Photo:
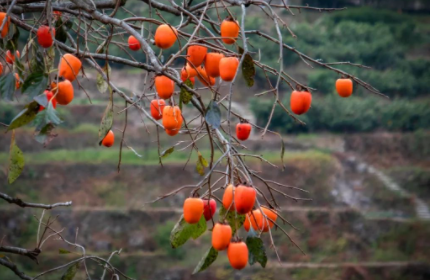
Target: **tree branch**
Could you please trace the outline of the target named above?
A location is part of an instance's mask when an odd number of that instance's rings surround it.
[[[72,205],[72,201],[65,202],[52,204],[50,205],[46,204],[30,203],[25,202],[18,198],[14,198],[3,193],[0,193],[0,198],[5,199],[8,203],[12,203],[24,208],[27,207],[32,208],[51,209],[62,206],[68,206]]]

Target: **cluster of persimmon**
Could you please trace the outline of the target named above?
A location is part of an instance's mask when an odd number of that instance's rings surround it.
[[[231,82],[235,77],[239,65],[239,61],[237,57],[225,57],[224,54],[216,52],[209,52],[205,46],[196,44],[188,47],[187,52],[187,57],[185,65],[181,70],[181,80],[185,83],[188,79],[194,86],[196,77],[204,86],[209,87],[215,85],[217,76],[226,82]],[[174,81],[164,75],[157,75],[154,80],[155,89],[159,98],[151,101],[150,108],[152,117],[156,120],[162,119],[163,125],[167,134],[171,136],[178,134],[183,122],[182,112],[178,106],[167,106],[165,100],[170,100],[174,92],[175,86]],[[172,26],[165,24],[161,24],[156,30],[154,37],[154,44],[161,49],[167,49],[173,46],[177,40],[178,34],[177,30]],[[222,39],[225,44],[234,44],[238,36],[240,28],[238,22],[230,18],[226,18],[221,24],[221,33]],[[245,140],[249,137],[251,126],[247,123],[239,123],[236,129],[238,139]],[[135,36],[129,36],[128,41],[129,48],[134,51],[141,50],[141,45]]]
[[[81,61],[75,56],[71,54],[64,54],[61,58],[58,68],[58,80],[52,82],[49,88],[44,93],[49,103],[52,102],[52,106],[56,109],[57,104],[66,105],[72,101],[74,96],[74,92],[72,83],[76,78],[82,66]],[[52,47],[55,36],[55,28],[49,27],[45,25],[41,25],[37,31],[37,41],[40,46],[44,48],[48,48]],[[15,62],[16,58],[20,59],[20,54],[18,50],[14,54],[8,49],[5,56],[6,63],[13,65]],[[1,36],[3,39],[8,33],[10,21],[10,17],[9,16],[2,31]],[[14,75],[16,79],[16,88],[20,88],[21,81],[17,72]],[[0,23],[4,20],[6,13],[0,13]],[[3,66],[0,62],[0,75],[3,71]],[[43,106],[40,106],[39,111],[45,110]]]
[[[255,209],[256,191],[253,187],[245,184],[241,184],[234,186],[230,184],[226,188],[224,192],[222,202],[223,206],[227,211],[225,215],[229,212],[235,212],[240,215],[245,215],[245,220],[243,224],[244,229],[248,232],[252,226],[253,230],[262,233],[267,232],[273,227],[277,217],[277,212],[274,210],[262,205],[259,209]],[[246,244],[238,238],[233,236],[234,232],[229,224],[225,222],[217,222],[212,229],[212,246],[215,250],[220,251],[227,250],[227,256],[232,267],[239,270],[244,268],[248,261],[248,249]],[[216,203],[214,199],[209,200],[194,197],[185,199],[183,207],[183,216],[185,221],[190,224],[194,224],[198,223],[203,215],[206,221],[212,219],[216,211]],[[220,221],[225,221],[225,217],[220,217]]]
[[[290,100],[290,105],[291,111],[298,115],[304,114],[310,109],[312,100],[312,96],[310,92],[306,90],[296,90],[291,93]],[[337,80],[335,85],[338,95],[344,98],[351,96],[353,92],[353,83],[351,79],[342,77],[342,78]]]

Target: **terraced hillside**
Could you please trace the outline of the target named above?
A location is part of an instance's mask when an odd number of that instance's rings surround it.
[[[127,132],[126,142],[135,152],[124,148],[120,173],[117,172],[118,150],[97,147],[97,124],[86,121],[100,119],[103,107],[79,105],[62,112],[68,120],[65,127],[46,149],[34,144],[31,130],[22,131],[17,134],[18,142],[26,157],[26,166],[19,180],[13,186],[3,186],[9,194],[25,200],[46,203],[72,200],[73,207],[53,210],[48,214],[58,219],[57,228],[64,229],[64,236],[73,240],[78,229],[77,242],[85,246],[88,253],[105,255],[122,248],[121,256],[114,256],[112,262],[130,276],[140,279],[370,279],[428,279],[430,271],[429,237],[430,223],[420,210],[429,204],[430,158],[421,156],[430,151],[429,133],[423,132],[417,134],[315,135],[284,137],[286,148],[284,160],[285,170],[281,168],[279,139],[266,138],[264,145],[256,135],[246,144],[280,168],[256,159],[247,159],[263,177],[290,184],[308,191],[286,190],[291,199],[279,199],[283,214],[296,229],[287,224],[282,227],[306,254],[302,254],[279,229],[273,231],[281,261],[277,262],[275,253],[266,237],[266,250],[270,259],[266,270],[255,265],[240,272],[230,270],[225,254],[221,254],[215,265],[203,273],[191,277],[193,269],[210,244],[210,233],[195,241],[190,241],[182,248],[174,250],[170,248],[169,239],[171,229],[180,215],[183,200],[188,194],[186,190],[166,199],[152,204],[148,202],[180,186],[196,182],[201,177],[195,171],[196,154],[192,154],[187,165],[189,153],[177,150],[167,157],[160,167],[153,128],[132,122]],[[18,244],[27,248],[34,248],[37,231],[37,222],[34,216],[39,216],[41,211],[12,207],[1,201],[0,206],[0,234],[3,238],[3,244]],[[59,249],[77,250],[65,247],[62,242],[53,240],[45,244],[38,265],[29,260],[20,261],[19,265],[34,275],[39,271],[67,262],[74,254],[59,255]],[[1,136],[0,166],[6,166],[9,137]],[[7,269],[0,268],[0,279],[15,279]],[[174,144],[171,139],[161,138],[161,151]],[[59,279],[63,271],[56,273],[39,279]],[[143,136],[145,128],[151,131],[151,136]],[[0,176],[0,182],[5,182],[5,171]],[[209,150],[201,150],[206,158]],[[81,271],[78,279],[85,279]],[[100,270],[95,265],[89,270]],[[305,198],[296,202],[293,198]],[[282,193],[274,193],[280,198]]]

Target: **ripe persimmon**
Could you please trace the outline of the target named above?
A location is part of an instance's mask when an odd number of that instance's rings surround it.
[[[201,218],[203,214],[204,209],[204,205],[202,199],[198,198],[188,198],[184,201],[183,210],[184,219],[187,223],[192,224],[198,223]]]
[[[211,220],[214,214],[215,214],[217,205],[215,200],[214,199],[206,200],[208,199],[203,199],[204,205],[204,216],[206,221]]]
[[[10,52],[12,51],[8,50],[6,53],[6,62],[10,64],[13,64],[15,60],[15,55]],[[20,54],[18,50],[17,50],[15,54],[16,54],[16,57],[20,58]]]
[[[250,134],[252,128],[250,124],[246,122],[241,122],[236,125],[236,135],[239,140],[243,141],[247,140]]]
[[[174,130],[165,129],[166,134],[168,134],[170,136],[174,136],[178,134],[179,133],[179,129],[172,129]]]
[[[221,33],[222,41],[226,44],[234,44],[239,34],[240,29],[239,24],[239,23],[231,18],[226,18],[221,24]]]
[[[129,36],[128,41],[128,45],[130,49],[134,51],[138,51],[141,47],[141,45],[139,41],[133,36],[131,36],[133,35]]]
[[[225,57],[224,56],[222,53],[218,53],[212,52],[214,53],[208,53],[206,54],[205,63],[205,68],[208,75],[215,78],[216,77],[220,76],[220,69],[219,71],[220,60]]]
[[[222,201],[223,205],[224,208],[230,211],[234,211],[235,209],[234,205],[233,204],[233,192],[235,191],[235,187],[231,184],[229,184],[226,188],[224,192]]]
[[[240,185],[236,187],[234,195],[234,199],[236,211],[240,214],[245,214],[251,211],[254,206],[255,201],[256,197],[256,191],[253,187],[245,185]]]
[[[62,77],[72,82],[75,80],[82,66],[82,61],[81,63],[80,59],[73,55],[68,53],[63,55],[60,61],[59,66],[59,77]]]
[[[52,103],[53,108],[55,109],[57,105],[57,100],[54,98],[53,97],[54,95],[52,91],[46,90],[45,89],[44,93],[46,96],[48,102],[48,104],[50,100]],[[45,109],[45,107],[41,105],[39,107],[39,112]]]
[[[54,81],[51,85],[52,90],[55,95],[55,99],[56,99],[58,104],[62,105],[66,105],[70,103],[73,100],[74,96],[74,91],[72,83],[69,80],[59,81],[58,86]]]
[[[239,60],[235,57],[225,57],[221,59],[220,60],[219,67],[219,71],[221,79],[228,82],[233,80],[236,74],[237,69],[239,64]]]
[[[0,61],[0,76],[3,72],[3,65]]]
[[[215,85],[215,78],[208,76],[208,75],[204,67],[200,66],[202,67],[198,67],[198,73],[197,77],[200,82],[205,86],[211,86]]]
[[[157,46],[162,49],[167,49],[173,46],[177,39],[177,30],[172,26],[170,26],[166,24],[163,24],[157,27],[154,37],[156,47]]]
[[[188,47],[187,53],[189,62],[196,67],[200,66],[203,62],[205,59],[207,52],[207,48],[202,46],[197,45],[193,45],[193,46]]]
[[[212,246],[215,250],[220,251],[227,249],[230,243],[230,241],[232,237],[232,230],[230,226],[231,225],[226,224],[216,223],[213,229],[212,234]]]
[[[50,30],[49,26],[43,25],[41,26],[40,26],[37,32],[37,40],[40,46],[44,47],[42,48],[47,48],[51,47],[54,41],[53,38],[55,38],[55,28],[51,28]]]
[[[227,253],[229,261],[232,267],[239,270],[243,269],[247,265],[248,259],[248,249],[246,244],[242,241],[236,242],[233,241],[229,244]]]
[[[179,129],[182,124],[183,121],[180,108],[177,106],[165,106],[163,110],[163,114],[162,123],[165,129],[171,130],[178,129]]]
[[[351,79],[343,78],[336,80],[336,89],[339,96],[346,98],[352,95],[353,91],[353,83]]]
[[[15,81],[15,88],[18,89],[20,88],[20,78],[18,74],[19,73],[15,73],[14,77],[15,76],[16,83]]]
[[[247,214],[243,225],[245,230],[248,231],[249,231],[251,224],[253,228],[253,229],[257,231],[259,231],[263,228],[261,226],[262,224],[263,216],[260,210],[258,208],[257,210],[253,210],[252,212]]]
[[[181,80],[184,82],[189,79],[194,86],[195,83],[195,78],[194,76],[190,76],[186,69],[186,67],[183,67],[181,70]],[[195,69],[194,71],[196,72]]]
[[[277,213],[275,209],[271,209],[265,206],[261,206],[261,209],[263,212],[267,217],[267,218],[262,215],[263,224],[262,222],[263,227],[262,227],[264,232],[270,231],[268,230],[274,227],[274,222],[276,222],[278,214]]]
[[[5,38],[7,35],[9,31],[9,27],[11,19],[9,15],[5,24],[1,33],[1,38]],[[0,26],[2,25],[5,19],[6,15],[6,13],[2,12],[0,12]]]
[[[152,100],[150,104],[150,109],[152,117],[157,120],[161,119],[162,117],[163,110],[165,106],[165,101],[162,99],[155,99],[157,100]]]
[[[310,92],[306,91],[293,91],[290,98],[290,107],[292,111],[296,114],[300,115],[306,113],[309,109],[311,105],[312,100],[312,96]]]
[[[169,99],[172,95],[174,91],[174,81],[164,75],[160,75],[155,77],[155,87],[157,92],[159,96],[160,97],[164,99]]]
[[[114,143],[114,134],[112,130],[110,130],[107,134],[102,141],[102,145],[106,147],[111,147]]]

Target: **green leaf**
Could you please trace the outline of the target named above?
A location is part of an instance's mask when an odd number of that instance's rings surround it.
[[[73,280],[80,266],[80,262],[76,262],[68,268],[66,272],[65,272],[61,278],[61,280]]]
[[[244,78],[247,83],[248,87],[252,87],[254,84],[254,77],[256,73],[255,66],[252,57],[249,53],[247,53],[242,63],[242,74]],[[244,52],[243,47],[242,49],[239,45],[238,50],[238,51],[241,56]]]
[[[17,49],[18,45],[18,41],[20,33],[18,27],[17,29],[16,25],[12,24],[13,35],[10,40],[9,39],[6,43],[6,49],[12,51],[10,52],[15,52]]]
[[[174,152],[175,147],[173,146],[172,146],[161,153],[160,158],[165,158],[170,155],[170,154]]]
[[[67,254],[71,253],[71,252],[65,249],[60,248],[59,250],[59,254]]]
[[[180,96],[179,101],[180,99],[179,105],[181,110],[182,108],[182,104],[188,104],[192,98],[192,96],[193,94],[186,89],[187,88],[181,86]],[[183,83],[186,84],[188,87],[193,88],[193,86],[192,82],[188,79]]]
[[[67,35],[64,24],[63,23],[61,16],[56,22],[55,27],[56,30],[55,39],[63,43],[65,43],[67,40]]]
[[[11,141],[9,157],[8,178],[8,183],[11,184],[19,177],[24,167],[24,156],[22,152],[18,146],[16,145],[15,138],[15,133],[13,132],[12,134]]]
[[[55,57],[55,48],[56,47],[52,46],[47,50],[46,62],[47,70],[46,68],[47,73],[52,73],[54,65]]]
[[[53,132],[56,126],[51,123],[48,123],[38,131],[36,131],[35,138],[36,141],[42,144],[44,144],[44,146],[48,145],[50,141],[51,141],[58,135]]]
[[[43,73],[39,72],[35,72],[31,74],[30,74],[24,82],[23,86],[22,87],[22,93],[26,95],[26,93],[30,95],[30,97],[34,97],[43,93],[45,90],[47,86],[48,82],[48,77],[43,74]]]
[[[45,108],[48,106],[48,100],[46,94],[43,93],[33,98],[33,100],[37,102],[37,103]]]
[[[105,110],[99,129],[99,145],[101,145],[103,140],[107,134],[111,129],[113,124],[113,102],[112,98],[111,98]]]
[[[247,237],[246,242],[247,248],[248,246],[249,256],[248,260],[250,265],[252,265],[257,262],[260,263],[263,268],[265,268],[267,261],[267,257],[264,246],[263,241],[258,237]]]
[[[98,89],[100,93],[105,93],[108,89],[109,88],[109,84],[106,82],[101,73],[98,73],[96,79],[96,84]],[[111,68],[109,64],[107,64],[101,69],[103,69],[103,73],[104,71],[108,77],[109,76],[111,75]]]
[[[14,96],[15,90],[16,80],[14,74],[10,72],[10,73],[7,74],[0,77],[0,93],[6,101],[7,100],[12,101]]]
[[[211,100],[207,108],[207,110],[205,118],[207,123],[209,124],[215,129],[219,128],[221,124],[221,111],[216,101],[212,100]]]
[[[46,110],[46,123],[51,123],[55,125],[58,125],[62,123],[61,119],[57,116],[57,112],[53,107],[53,106],[52,102],[49,102],[48,107],[44,110]]]
[[[254,77],[256,73],[255,67],[254,64],[252,57],[249,53],[247,53],[242,63],[242,74],[244,78],[247,83],[248,87],[252,87],[254,84]]]
[[[27,105],[25,109],[20,112],[11,122],[8,128],[8,131],[12,130],[16,128],[21,127],[31,122],[36,116],[38,112],[39,108],[39,105],[35,100]],[[45,99],[46,101],[46,96]]]
[[[238,214],[237,212],[233,211],[227,211],[222,205],[219,212],[220,222],[224,222],[224,218],[228,222],[232,230],[233,235],[237,230],[241,228],[245,220],[245,215]]]
[[[205,254],[202,258],[198,264],[195,268],[192,274],[195,274],[202,271],[206,269],[217,259],[218,255],[218,251],[211,247]]]
[[[207,228],[205,219],[203,215],[198,223],[194,224],[190,224],[186,223],[182,215],[172,230],[170,237],[170,240],[172,248],[177,248],[181,246],[187,242],[189,238],[197,239],[200,236],[205,232]]]
[[[32,57],[30,61],[30,73],[45,73],[45,63],[42,51],[38,48],[38,44],[34,43],[33,43],[31,47],[32,47]]]
[[[196,170],[202,177],[205,173],[205,167],[208,167],[208,163],[204,157],[202,156],[200,152],[198,152],[198,159],[196,165]]]

